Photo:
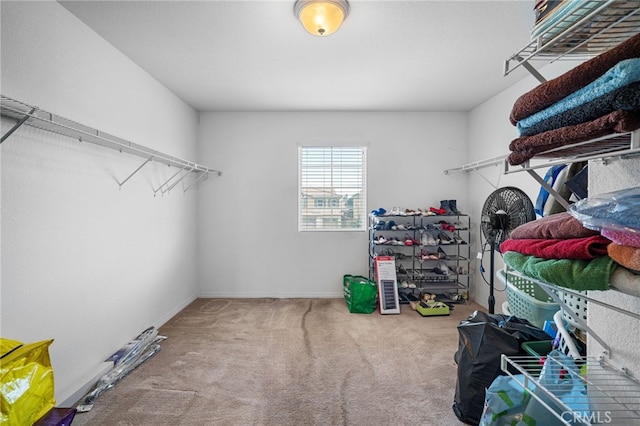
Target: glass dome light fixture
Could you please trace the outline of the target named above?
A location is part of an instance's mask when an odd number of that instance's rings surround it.
[[[337,31],[349,12],[349,5],[347,0],[296,0],[294,4],[294,14],[302,24],[306,31],[315,36],[327,36]]]

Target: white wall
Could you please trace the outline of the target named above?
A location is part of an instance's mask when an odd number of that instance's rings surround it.
[[[439,205],[441,199],[457,199],[459,209],[467,209],[467,181],[464,175],[445,176],[442,171],[466,160],[466,113],[451,113],[282,112],[278,113],[209,113],[201,115],[200,158],[202,162],[217,164],[225,173],[216,183],[200,189],[199,222],[199,295],[205,297],[315,297],[342,296],[342,274],[367,274],[367,232],[297,232],[297,147],[299,143],[317,142],[328,144],[349,141],[368,145],[368,211],[381,207],[426,208]]]
[[[26,342],[54,338],[50,351],[55,374],[57,401],[62,402],[97,374],[103,360],[149,325],[160,325],[196,297],[196,192],[182,193],[179,186],[172,193],[154,198],[152,190],[174,173],[169,167],[151,163],[119,190],[115,180],[127,177],[144,160],[24,126],[2,144],[1,169],[2,216],[1,221],[1,336]],[[198,114],[55,2],[1,2],[2,23],[2,93],[95,128],[174,155],[195,159]],[[2,119],[3,133],[14,123]]]

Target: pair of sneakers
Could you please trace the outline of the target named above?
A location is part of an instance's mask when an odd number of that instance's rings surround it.
[[[434,268],[434,272],[437,274],[442,275],[448,275],[451,273],[449,267],[443,262],[441,261],[440,260]]]
[[[430,232],[426,231],[423,231],[421,237],[421,242],[420,240],[421,245],[426,246],[435,246],[439,243],[438,242]]]

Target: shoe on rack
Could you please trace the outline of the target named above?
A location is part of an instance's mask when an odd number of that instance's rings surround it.
[[[427,246],[435,246],[439,243],[438,242],[430,232],[425,232],[425,233],[427,240]]]
[[[447,213],[448,212],[444,209],[432,207],[431,207],[428,209],[436,215],[446,215]]]
[[[391,257],[395,256],[395,254],[393,250],[389,248],[384,248],[383,250],[382,248],[381,254],[385,256],[389,256]]]
[[[448,202],[451,200],[441,200],[440,205],[440,209],[445,211],[446,213],[444,214],[450,215],[454,214],[450,207],[450,203]]]
[[[453,232],[454,230],[455,232],[455,226],[446,221],[440,221],[437,223],[439,223],[442,229],[448,230]]]
[[[448,200],[449,210],[454,214],[458,215],[462,214],[457,208],[457,200]]]
[[[453,233],[453,237],[457,245],[458,244],[466,244],[466,242],[462,239],[458,233]]]
[[[424,231],[421,231],[421,238],[420,243],[422,246],[426,246],[429,245],[428,232]]]
[[[434,268],[434,272],[437,274],[442,275],[449,275],[450,271],[448,267],[444,262],[441,261],[440,260]]]
[[[440,247],[439,246],[437,250],[438,258],[441,259],[448,259],[448,256],[446,252]]]
[[[440,243],[443,244],[450,244],[454,241],[453,240],[446,232],[441,232],[439,233]]]

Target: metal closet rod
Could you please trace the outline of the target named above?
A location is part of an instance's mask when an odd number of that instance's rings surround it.
[[[82,142],[89,142],[101,146],[145,158],[145,162],[122,182],[119,182],[120,186],[150,161],[159,161],[169,166],[174,166],[194,172],[198,172],[207,174],[214,173],[220,176],[221,172],[196,163],[136,144],[78,123],[8,97],[0,94],[1,102],[1,115],[16,120],[16,124],[2,136],[2,143],[23,124],[76,139]]]

